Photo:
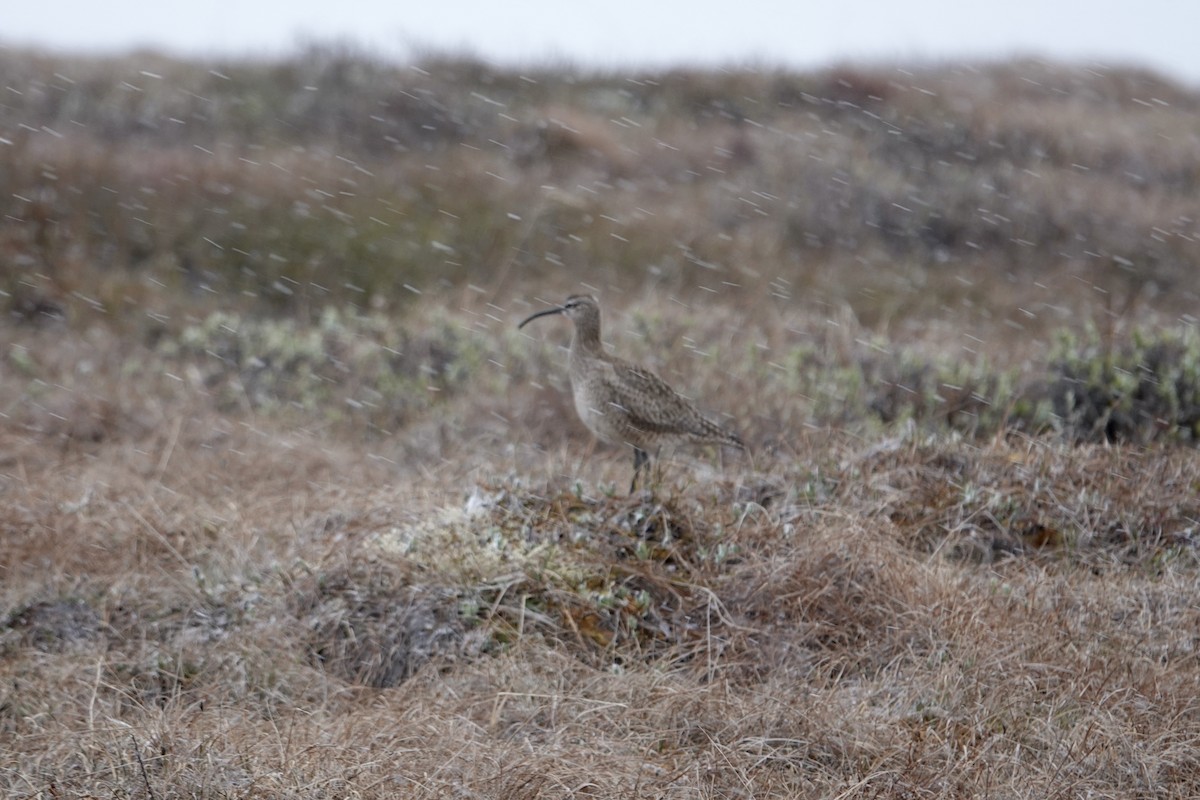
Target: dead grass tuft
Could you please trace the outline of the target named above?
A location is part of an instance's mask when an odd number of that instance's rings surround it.
[[[797,647],[804,654],[799,660],[819,675],[875,674],[895,659],[927,651],[928,647],[915,640],[922,624],[911,615],[928,602],[921,595],[923,579],[911,555],[900,550],[893,532],[885,525],[881,532],[852,519],[839,524],[823,525],[799,536],[787,558],[774,563],[751,563],[735,573],[730,590],[747,592],[731,602],[753,627],[763,631],[755,638],[765,645],[750,663],[795,669]],[[777,649],[780,643],[785,643],[783,653]]]
[[[361,686],[385,688],[399,685],[433,659],[442,664],[479,650],[479,637],[468,637],[466,621],[460,616],[458,592],[452,588],[414,582],[419,576],[397,563],[376,559],[372,562],[326,571],[291,586],[291,605],[300,625],[308,631],[305,645],[314,663],[336,678]]]
[[[55,652],[70,648],[78,644],[86,645],[101,634],[101,621],[93,609],[84,600],[72,599],[56,601],[38,601],[17,610],[0,626],[10,634],[15,634],[14,647],[29,647],[48,652]]]

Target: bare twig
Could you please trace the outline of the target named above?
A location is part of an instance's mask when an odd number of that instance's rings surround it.
[[[143,780],[145,784],[148,794],[151,800],[156,800],[156,796],[149,780],[147,771],[135,738],[131,732],[130,736],[135,756],[137,760]]]

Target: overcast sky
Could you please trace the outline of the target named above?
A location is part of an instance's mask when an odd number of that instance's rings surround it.
[[[1200,88],[1200,3],[1189,0],[997,0],[990,2],[935,0],[824,0],[808,2],[638,0],[490,2],[478,0],[209,0],[187,4],[138,0],[67,0],[55,3],[7,3],[0,26],[0,44],[109,52],[149,47],[187,55],[284,55],[301,42],[337,40],[357,43],[385,55],[406,58],[417,48],[460,49],[505,63],[528,63],[552,58],[586,65],[757,64],[809,67],[850,60],[891,61],[1031,55],[1066,60],[1147,66]]]

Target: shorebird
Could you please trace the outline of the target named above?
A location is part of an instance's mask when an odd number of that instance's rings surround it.
[[[636,490],[640,472],[663,445],[683,442],[728,445],[745,451],[746,446],[740,437],[703,415],[691,401],[677,393],[663,380],[647,369],[607,354],[601,343],[601,316],[598,301],[590,295],[571,295],[563,304],[534,313],[519,323],[518,329],[540,317],[561,314],[573,320],[574,330],[569,351],[569,374],[576,410],[582,421],[598,439],[611,444],[632,446],[634,453],[634,471],[629,494]]]

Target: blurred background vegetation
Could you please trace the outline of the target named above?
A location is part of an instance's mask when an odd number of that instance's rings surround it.
[[[1197,435],[1195,318],[1200,207],[1200,95],[1149,72],[1028,61],[869,68],[837,67],[811,73],[755,69],[618,74],[548,66],[518,70],[436,53],[410,65],[386,64],[346,46],[318,45],[283,62],[183,62],[148,53],[104,60],[0,50],[6,92],[0,110],[0,288],[11,325],[109,326],[139,342],[200,356],[233,345],[196,340],[198,330],[241,339],[235,357],[207,362],[243,381],[251,369],[264,402],[308,405],[304,380],[268,381],[263,370],[302,363],[275,350],[295,342],[228,319],[324,329],[304,370],[346,372],[345,361],[330,361],[329,309],[417,326],[427,362],[372,360],[363,379],[373,403],[413,404],[385,375],[455,374],[458,351],[483,364],[506,344],[430,334],[429,307],[466,308],[495,322],[581,287],[598,292],[611,309],[672,302],[702,318],[717,306],[757,332],[735,346],[805,399],[823,424],[864,414],[888,422],[917,416],[989,434],[1005,423],[1066,430],[1078,438],[1193,438]],[[832,347],[797,319],[850,327],[844,346]],[[639,318],[648,347],[671,322],[647,307]],[[404,415],[394,408],[382,417],[389,426]]]

